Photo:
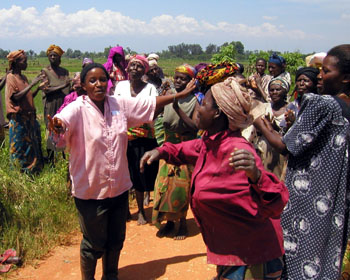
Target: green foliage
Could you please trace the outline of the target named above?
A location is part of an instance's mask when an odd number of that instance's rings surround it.
[[[0,149],[0,241],[0,253],[9,248],[15,248],[20,256],[26,261],[41,257],[45,254],[55,245],[64,241],[65,236],[70,232],[78,228],[76,213],[73,201],[68,192],[66,185],[67,169],[67,162],[61,158],[57,163],[55,168],[45,167],[41,174],[37,176],[29,176],[20,172],[18,167],[10,165],[9,156],[9,149],[6,145]]]
[[[295,74],[299,67],[304,67],[306,66],[305,61],[305,56],[298,52],[287,52],[282,55],[286,60],[286,71],[290,72],[291,74],[295,75]]]
[[[211,62],[215,64],[217,63],[226,62],[235,62],[236,60],[236,56],[237,52],[235,47],[233,44],[229,44],[226,46],[221,47],[219,53],[213,55],[211,59]]]
[[[305,55],[304,55],[299,52],[287,52],[283,53],[277,53],[286,59],[286,71],[292,73],[290,74],[295,75],[296,72],[299,67],[304,67],[306,66],[305,61]],[[270,54],[271,56],[272,51],[264,52],[266,51],[258,51],[260,52],[255,52],[249,55],[248,61],[249,61],[250,68],[251,68],[255,69],[255,65],[257,57],[258,58],[263,58],[268,62]]]

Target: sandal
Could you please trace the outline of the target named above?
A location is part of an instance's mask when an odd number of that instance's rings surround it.
[[[1,255],[0,256],[0,273],[5,273],[9,271],[12,265],[12,263],[8,263],[10,257],[15,257],[16,255],[16,251],[13,249],[8,249]]]

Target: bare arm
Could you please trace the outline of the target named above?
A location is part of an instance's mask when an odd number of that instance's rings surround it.
[[[284,155],[288,154],[288,151],[285,144],[283,143],[281,135],[273,129],[272,125],[269,121],[264,118],[258,118],[254,123],[255,128],[259,130],[265,137],[271,146],[277,150],[280,153]]]
[[[33,81],[25,88],[19,92],[13,94],[11,98],[16,101],[17,101],[24,97],[32,88],[34,86],[39,82],[42,78],[41,74],[39,75],[33,79]]]
[[[193,78],[187,85],[185,89],[183,91],[179,92],[174,95],[170,95],[158,96],[156,98],[156,106],[155,110],[154,119],[156,118],[159,113],[161,113],[164,107],[165,106],[179,99],[187,97],[195,88],[195,81]]]
[[[45,94],[49,94],[56,91],[60,90],[68,86],[69,84],[70,86],[70,79],[66,81],[67,82],[63,84],[58,86],[45,86],[41,89],[43,90]]]
[[[6,80],[7,74],[1,79],[0,86],[0,92],[2,90],[6,83]]]
[[[197,131],[198,129],[196,124],[195,121],[197,114],[197,112],[198,102],[197,102],[192,115],[192,118],[191,118],[185,114],[182,109],[178,106],[178,102],[176,100],[173,104],[173,107],[175,111],[178,115],[184,122],[188,127],[194,131]]]
[[[267,95],[262,87],[261,82],[261,77],[256,74],[253,77],[254,83],[252,83],[252,89],[258,96],[264,98],[262,99],[266,101],[268,100],[268,96]]]

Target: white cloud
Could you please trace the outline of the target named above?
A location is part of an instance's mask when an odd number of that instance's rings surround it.
[[[234,24],[227,22],[210,23],[206,21],[199,21],[195,18],[182,15],[175,16],[169,15],[161,15],[151,18],[148,22],[122,15],[120,12],[108,10],[99,11],[94,8],[86,10],[81,10],[74,13],[67,14],[62,11],[59,4],[45,9],[41,14],[34,7],[23,9],[18,6],[13,6],[8,9],[0,9],[0,23],[1,29],[0,38],[24,38],[28,39],[61,37],[66,38],[75,37],[102,37],[118,35],[127,35],[134,36],[139,35],[170,36],[176,35],[205,36],[212,34],[221,34],[227,38],[240,36],[244,38],[272,38],[295,39],[303,39],[307,35],[301,30],[290,30],[284,27],[271,24],[266,22],[260,25],[255,26],[239,23]],[[263,17],[270,20],[275,17]]]
[[[350,14],[345,14],[344,12],[341,16],[342,19],[348,19],[346,20],[350,19]]]
[[[265,20],[273,21],[277,19],[277,16],[263,16],[262,18]]]

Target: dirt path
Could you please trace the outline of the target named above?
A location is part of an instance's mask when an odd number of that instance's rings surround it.
[[[156,237],[157,228],[148,224],[143,226],[138,226],[136,222],[136,210],[134,207],[131,211],[134,219],[127,223],[127,233],[126,238],[122,252],[119,267],[119,274],[120,280],[149,280],[158,279],[162,280],[211,279],[215,274],[216,266],[206,264],[206,249],[191,212],[188,213],[189,237],[182,241],[176,241],[169,237],[160,238]],[[49,256],[44,259],[39,261],[35,266],[27,266],[11,273],[8,279],[15,280],[52,280],[56,279],[65,280],[80,280],[79,255],[79,246],[81,238],[80,232],[76,232],[72,237],[70,246],[61,246],[54,249]],[[101,279],[102,271],[101,264],[101,260],[99,260],[95,276],[96,280]],[[151,207],[146,209],[147,218],[151,216]]]

